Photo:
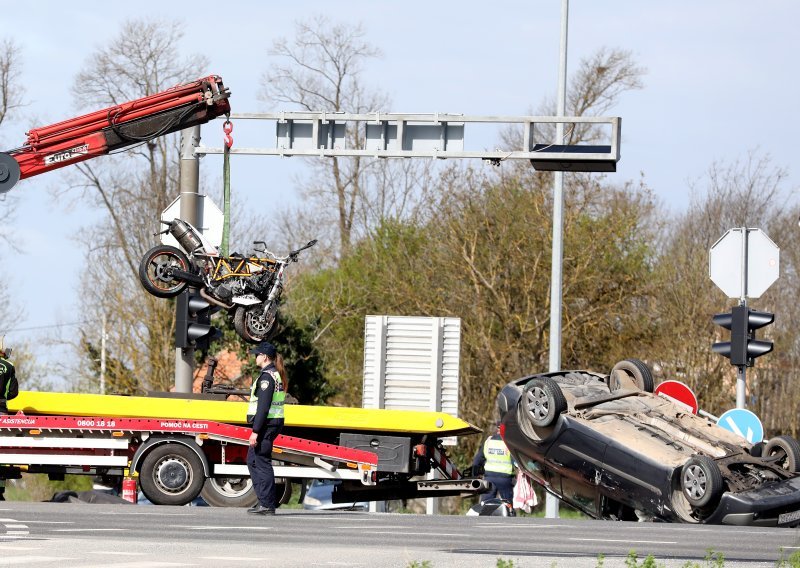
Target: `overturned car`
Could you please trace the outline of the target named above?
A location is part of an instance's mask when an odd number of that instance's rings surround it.
[[[506,385],[498,396],[503,438],[521,469],[556,496],[594,518],[624,520],[652,520],[672,522],[770,526],[800,526],[800,443],[788,436],[778,436],[764,443],[752,444],[708,420],[695,415],[670,400],[653,394],[654,382],[649,368],[641,360],[631,359],[619,362],[608,375],[585,371],[562,371],[525,376]]]

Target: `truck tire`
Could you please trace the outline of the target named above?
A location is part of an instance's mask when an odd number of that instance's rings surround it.
[[[210,506],[219,507],[249,507],[257,503],[257,498],[250,477],[213,477],[206,480],[200,495]]]
[[[211,506],[218,507],[248,507],[257,504],[257,497],[249,477],[219,477],[207,479],[199,495]],[[276,502],[277,506],[288,503],[292,496],[292,485],[289,479],[276,477]]]
[[[200,493],[205,482],[205,476],[201,459],[195,451],[185,445],[177,443],[163,443],[150,450],[143,460],[140,472],[140,485],[145,497],[153,503],[160,505],[184,505],[194,500]]]

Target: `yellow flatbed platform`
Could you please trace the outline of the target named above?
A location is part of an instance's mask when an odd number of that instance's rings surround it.
[[[20,411],[26,414],[132,418],[168,418],[193,420],[208,420],[233,424],[246,424],[247,403],[188,398],[132,397],[127,396],[71,393],[21,391],[15,399],[8,401],[9,411],[13,413]],[[343,430],[358,430],[376,432],[385,432],[435,434],[445,436],[476,433],[481,431],[467,422],[443,412],[368,409],[344,407],[295,405],[285,405],[285,421],[287,426]]]

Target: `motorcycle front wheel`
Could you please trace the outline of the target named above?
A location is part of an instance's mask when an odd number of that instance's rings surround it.
[[[162,298],[168,298],[176,296],[182,292],[187,285],[187,283],[172,276],[173,269],[189,271],[189,262],[185,254],[177,248],[166,245],[159,245],[149,250],[142,259],[139,266],[139,279],[145,289],[154,296]]]
[[[234,314],[234,327],[237,334],[245,340],[251,343],[258,343],[268,340],[276,329],[277,317],[277,302],[274,302],[266,309],[266,316],[263,303],[245,307],[241,306],[237,307]]]

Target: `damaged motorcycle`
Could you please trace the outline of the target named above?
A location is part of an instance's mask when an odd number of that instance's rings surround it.
[[[265,241],[255,241],[254,254],[247,256],[236,254],[221,256],[217,248],[204,237],[201,232],[189,223],[180,219],[169,221],[160,221],[168,227],[162,232],[171,234],[183,250],[169,245],[159,245],[149,250],[142,259],[139,266],[139,278],[144,288],[155,297],[166,298],[177,296],[188,286],[197,287],[201,296],[211,303],[227,310],[233,317],[234,327],[237,334],[248,342],[257,343],[269,339],[275,330],[280,300],[283,288],[284,271],[291,262],[297,262],[299,253],[315,245],[316,239],[282,257],[267,250]]]

